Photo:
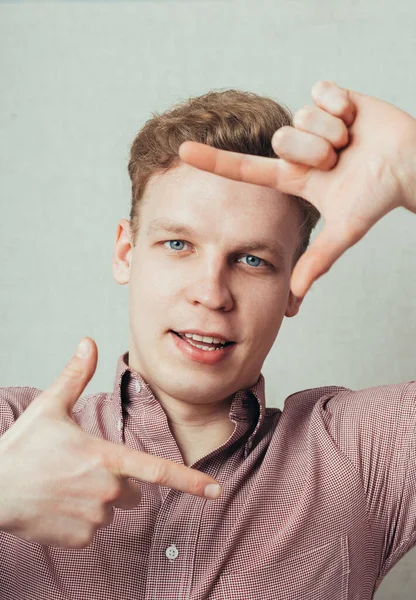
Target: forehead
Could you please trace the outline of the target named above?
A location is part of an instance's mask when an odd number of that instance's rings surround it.
[[[291,198],[274,189],[232,180],[197,169],[182,162],[178,167],[152,177],[149,181],[142,201],[143,205],[140,209],[141,229],[147,230],[149,225],[155,231],[154,221],[173,220],[197,231],[202,229],[207,236],[211,235],[216,237],[217,241],[228,239],[242,240],[245,236],[274,239],[278,239],[282,244],[296,248],[299,242],[300,211]]]

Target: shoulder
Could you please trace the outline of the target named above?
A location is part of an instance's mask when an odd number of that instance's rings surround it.
[[[120,409],[116,404],[112,393],[100,392],[81,396],[73,407],[73,418],[78,425],[87,432],[99,437],[107,438],[110,429],[114,434],[117,420],[116,415]]]
[[[334,386],[304,390],[289,397],[285,402],[288,412],[287,418],[292,427],[305,428],[314,439],[331,441],[330,446],[334,447],[350,460],[361,474],[364,481],[370,480],[371,474],[372,457],[376,456],[379,470],[385,473],[396,460],[409,460],[416,424],[416,381],[377,386],[356,390]]]
[[[363,461],[363,457],[378,456],[380,462],[384,460],[386,465],[391,465],[397,452],[404,452],[404,447],[413,440],[416,417],[416,381],[411,381],[387,385],[375,386],[355,391],[347,390],[323,401],[318,407],[319,415],[324,426],[339,448],[353,460],[357,465]]]
[[[0,388],[0,435],[8,429],[28,407],[34,399],[44,391],[37,388],[29,387],[17,387],[6,387]],[[82,425],[99,421],[100,417],[105,417],[106,413],[110,410],[112,397],[112,393],[94,393],[81,396],[73,407],[73,416],[75,421]]]
[[[416,408],[416,381],[412,381],[393,384],[374,386],[358,390],[343,389],[323,400],[318,407],[327,418],[357,420],[363,423],[367,423],[369,427],[381,419],[387,427],[389,421],[394,420],[396,423],[398,418],[411,416]]]
[[[4,387],[0,389],[0,435],[2,435],[18,418],[30,404],[43,391],[36,388],[30,387]]]
[[[4,387],[0,389],[0,411],[10,410],[16,419],[42,391],[36,388],[30,387]]]
[[[379,438],[389,432],[390,439],[393,433],[406,435],[407,431],[411,429],[416,418],[416,381],[376,386],[357,390],[336,386],[329,386],[304,390],[291,395],[285,401],[283,413],[291,424],[308,422],[308,428],[313,427],[317,430],[325,430],[339,447],[345,449],[351,445],[352,440],[365,442]]]
[[[390,412],[396,408],[407,406],[411,407],[416,402],[416,381],[376,386],[355,390],[340,386],[328,386],[308,389],[297,392],[289,396],[285,401],[285,409],[292,411],[316,410],[320,412],[325,412],[329,415],[336,415],[340,417],[347,413],[377,412],[383,409]]]

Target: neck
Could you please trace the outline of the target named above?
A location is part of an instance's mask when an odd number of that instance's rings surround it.
[[[150,384],[153,393],[159,402],[166,415],[169,427],[180,451],[185,465],[190,466],[198,460],[211,452],[226,442],[234,430],[234,424],[229,418],[229,413],[234,393],[223,400],[195,404],[172,397],[163,390]],[[138,365],[134,366],[137,362],[129,351],[129,365],[139,373],[148,384],[149,382]]]
[[[165,398],[163,396],[158,398],[166,414],[170,429],[184,460],[184,464],[189,466],[226,442],[234,430],[234,425],[229,418],[229,411],[231,404],[231,398],[226,400],[220,405],[189,405],[170,398]]]
[[[176,423],[168,419],[172,434],[182,455],[185,466],[190,466],[226,442],[234,430],[234,424],[229,420],[228,415],[226,420],[211,422],[201,425],[193,425]]]

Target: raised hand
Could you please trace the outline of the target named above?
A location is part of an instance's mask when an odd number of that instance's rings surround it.
[[[203,497],[217,498],[221,492],[211,488],[212,496],[207,495],[206,485],[218,484],[213,478],[194,469],[89,435],[78,426],[72,417],[72,408],[95,372],[98,354],[95,342],[89,338],[85,339],[88,356],[74,355],[53,385],[38,396],[0,439],[0,529],[29,541],[66,548],[83,548],[89,545],[97,529],[109,525],[113,519],[113,506],[124,509],[135,508],[141,500],[140,485],[128,478],[165,486]]]
[[[320,81],[312,87],[312,96],[315,104],[301,109],[294,115],[294,127],[283,127],[275,133],[271,142],[275,152],[280,158],[273,159],[220,150],[194,142],[184,142],[179,149],[180,159],[198,168],[232,179],[275,188],[284,193],[300,196],[312,203],[322,214],[325,224],[323,230],[297,263],[292,274],[291,289],[296,296],[303,298],[314,281],[328,270],[347,249],[359,241],[376,222],[395,207],[403,206],[416,213],[416,120],[407,113],[384,101],[349,90],[342,89],[332,82]]]

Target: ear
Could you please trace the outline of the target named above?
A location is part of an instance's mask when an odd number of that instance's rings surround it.
[[[290,291],[287,305],[286,309],[285,316],[290,317],[296,316],[303,301],[303,298],[299,298],[292,293],[292,291]]]
[[[130,270],[132,255],[132,249],[130,223],[127,219],[123,219],[118,223],[112,265],[113,275],[116,282],[122,285],[129,283],[130,277]]]

